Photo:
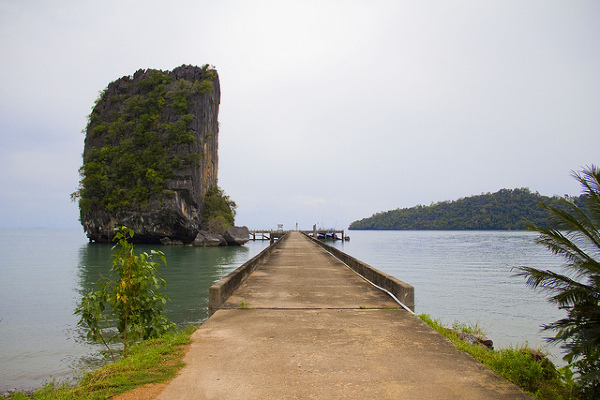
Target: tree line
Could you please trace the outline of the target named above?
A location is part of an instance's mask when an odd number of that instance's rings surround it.
[[[517,189],[503,189],[494,193],[489,193],[463,198],[452,201],[442,201],[429,206],[419,205],[413,207],[393,210],[377,213],[370,217],[355,221],[351,223],[349,229],[354,230],[521,230],[526,229],[528,224],[539,226],[547,226],[547,211],[539,207],[541,202],[553,207],[564,207],[559,196],[550,197],[531,192],[527,187]],[[569,199],[579,205],[581,201],[581,197],[573,197]]]

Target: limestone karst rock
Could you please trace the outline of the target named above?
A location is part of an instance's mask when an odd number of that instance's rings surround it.
[[[227,243],[223,237],[223,236],[216,233],[204,230],[201,230],[197,235],[195,239],[192,243],[195,246],[209,247],[227,245]]]
[[[223,234],[223,238],[226,240],[229,245],[241,245],[249,241],[249,230],[246,226],[240,227],[236,227],[234,226],[229,229]]]
[[[109,84],[99,97],[89,117],[86,133],[80,186],[75,195],[79,197],[80,219],[86,234],[91,241],[107,242],[112,239],[114,227],[124,225],[135,231],[133,241],[158,244],[165,237],[191,244],[200,230],[204,206],[203,197],[210,188],[217,184],[220,87],[216,70],[207,65],[200,67],[183,65],[171,71],[139,70],[132,76],[125,76]]]

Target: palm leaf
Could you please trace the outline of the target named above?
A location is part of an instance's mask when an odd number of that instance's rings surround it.
[[[567,351],[565,359],[578,370],[583,391],[587,395],[600,396],[599,369],[600,363],[600,287],[600,168],[592,166],[580,173],[572,175],[582,184],[585,209],[581,208],[572,202],[562,200],[560,207],[553,207],[543,204],[539,205],[549,212],[549,227],[528,226],[540,234],[536,242],[544,246],[554,254],[565,258],[564,273],[521,266],[515,276],[523,276],[528,286],[549,293],[548,300],[567,311],[567,317],[543,326],[544,329],[556,332],[555,336],[546,339],[551,342],[560,343]]]

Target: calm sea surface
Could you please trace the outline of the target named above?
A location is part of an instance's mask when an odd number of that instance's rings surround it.
[[[547,345],[544,338],[551,334],[540,330],[540,326],[561,319],[565,314],[546,301],[544,295],[527,287],[522,277],[514,277],[515,272],[510,269],[516,266],[529,266],[544,269],[559,269],[563,261],[540,245],[533,243],[538,234],[533,232],[513,231],[348,231],[351,241],[343,243],[338,241],[334,245],[354,257],[413,286],[415,290],[415,313],[420,314],[425,313],[449,326],[456,322],[479,326],[494,343],[496,349],[527,344],[536,348]],[[553,354],[552,361],[563,366],[560,348],[552,346],[544,349]]]
[[[85,333],[77,327],[78,318],[73,313],[81,297],[93,289],[101,274],[107,277],[111,266],[111,245],[89,244],[81,230],[0,230],[0,278],[0,393],[15,389],[25,390],[37,387],[45,381],[70,379],[100,363],[99,351],[103,350],[103,346],[86,344]],[[164,251],[169,266],[159,268],[159,275],[167,281],[167,288],[163,292],[171,298],[165,309],[166,316],[178,324],[199,323],[207,318],[208,288],[215,282],[261,251],[269,242],[256,241],[239,247],[200,248],[196,247],[147,246],[135,245],[135,252],[148,251],[153,248]]]
[[[478,324],[499,348],[527,343],[535,347],[542,346],[545,334],[540,332],[539,326],[556,320],[562,315],[539,294],[526,287],[522,278],[512,278],[511,266],[523,265],[550,268],[560,265],[561,261],[533,242],[536,235],[528,232],[385,231],[350,231],[351,242],[334,244],[347,253],[414,286],[417,313],[426,313],[448,324],[455,322]],[[36,387],[45,381],[69,379],[98,364],[101,347],[88,345],[84,339],[85,333],[77,327],[77,318],[73,313],[81,296],[93,289],[101,274],[107,275],[110,265],[110,245],[88,244],[81,230],[0,230],[0,253],[3,258],[0,268],[0,393],[15,389],[24,390]],[[189,247],[159,247],[166,255],[169,266],[159,269],[159,275],[167,281],[166,293],[171,299],[166,308],[167,317],[180,324],[198,323],[207,318],[208,289],[213,283],[261,251],[269,242],[256,241],[240,247],[199,248]],[[152,247],[136,246],[136,252],[147,251]],[[559,356],[559,349],[552,347],[548,351]]]

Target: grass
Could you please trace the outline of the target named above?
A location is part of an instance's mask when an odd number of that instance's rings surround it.
[[[43,386],[30,395],[19,393],[12,394],[9,398],[14,400],[29,399],[41,400],[52,399],[69,400],[86,399],[105,399],[147,384],[164,382],[175,377],[179,369],[183,367],[184,346],[191,341],[190,337],[197,327],[190,327],[182,331],[159,338],[145,341],[131,347],[129,354],[126,358],[87,373],[78,381],[76,386],[51,382]]]
[[[191,341],[190,337],[196,328],[191,327],[183,331],[139,343],[131,347],[129,356],[121,360],[85,374],[74,387],[69,385],[51,382],[43,386],[30,396],[20,393],[12,394],[9,398],[15,400],[32,399],[36,400],[57,399],[61,400],[98,399],[106,399],[146,384],[165,382],[176,376],[178,370],[183,367],[184,346]],[[419,318],[453,342],[459,348],[538,399],[579,399],[578,393],[568,369],[557,369],[541,352],[527,347],[503,349],[495,351],[481,346],[471,344],[459,339],[457,331],[473,334],[483,334],[479,328],[454,323],[453,329],[444,326],[423,313]]]
[[[459,339],[457,331],[473,334],[483,334],[477,326],[471,327],[461,324],[454,324],[452,329],[446,327],[427,315],[423,314],[418,317],[453,342],[459,349],[464,351],[505,378],[536,398],[557,400],[564,399],[579,399],[579,393],[568,368],[557,369],[551,361],[547,359],[542,352],[525,346],[518,348],[511,348],[496,350],[492,350],[480,345],[474,345]]]
[[[250,309],[251,307],[244,301],[242,301],[239,308],[242,309]]]

